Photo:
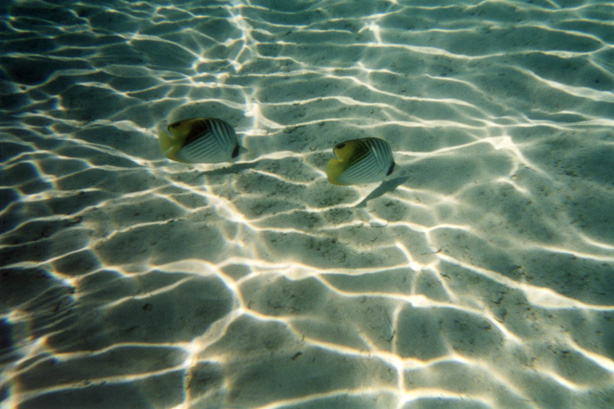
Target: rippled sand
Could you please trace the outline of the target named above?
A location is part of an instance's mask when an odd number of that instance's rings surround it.
[[[253,1],[78,2],[43,0],[2,3],[0,250],[0,401],[3,408],[250,408],[257,409],[360,408],[404,409],[535,408],[614,408],[614,5],[578,0],[494,1]],[[219,117],[234,125],[247,152],[232,164],[188,165],[168,161],[160,153],[155,132],[161,121],[195,116]],[[398,170],[383,184],[343,187],[328,184],[323,170],[337,142],[370,136],[386,139],[393,146]]]

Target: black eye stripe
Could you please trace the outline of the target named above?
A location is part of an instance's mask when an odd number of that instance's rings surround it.
[[[337,145],[336,145],[335,149],[342,149],[345,145],[345,143],[341,143]]]

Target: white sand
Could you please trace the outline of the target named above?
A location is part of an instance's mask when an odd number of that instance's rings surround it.
[[[569,0],[523,2],[381,1],[326,1],[140,2],[69,2],[32,0],[2,5],[0,249],[0,405],[4,408],[253,408],[268,409],[349,408],[416,409],[437,408],[590,409],[614,407],[614,54],[613,6],[606,2]],[[246,150],[233,164],[189,165],[172,162],[161,156],[155,134],[160,123],[189,117],[218,117],[234,125]],[[328,184],[323,170],[337,142],[370,136],[386,139],[393,147],[398,169],[381,185],[341,187]]]

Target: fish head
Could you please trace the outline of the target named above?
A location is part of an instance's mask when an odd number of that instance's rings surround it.
[[[354,156],[357,149],[358,145],[355,140],[351,140],[353,141],[349,141],[343,142],[338,144],[334,147],[333,152],[338,161],[347,165],[351,160]]]
[[[339,175],[347,168],[356,151],[357,144],[353,141],[346,141],[336,145],[333,149],[334,158],[330,159],[326,166],[327,179],[332,184],[339,185],[343,185],[343,183],[339,183],[338,180]]]
[[[391,174],[394,167],[394,161],[389,144],[384,140],[376,138],[363,138],[346,141],[338,144],[332,149],[335,157],[328,162],[326,169],[329,182],[338,185],[350,185],[371,183],[383,180],[385,177]]]
[[[179,121],[175,122],[168,125],[167,129],[170,135],[175,139],[179,141],[183,141],[192,131],[196,121],[199,119],[186,119]]]

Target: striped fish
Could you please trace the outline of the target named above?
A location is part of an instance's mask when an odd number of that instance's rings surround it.
[[[235,131],[228,123],[222,120],[213,118],[193,118],[172,123],[167,128],[168,133],[159,131],[159,143],[163,154],[169,159],[186,163],[216,163],[229,161],[238,156],[240,148]]]
[[[348,185],[378,182],[391,174],[395,166],[390,145],[384,140],[377,138],[362,138],[339,143],[333,150],[335,157],[329,161],[326,167],[326,172],[330,183],[337,185]]]

